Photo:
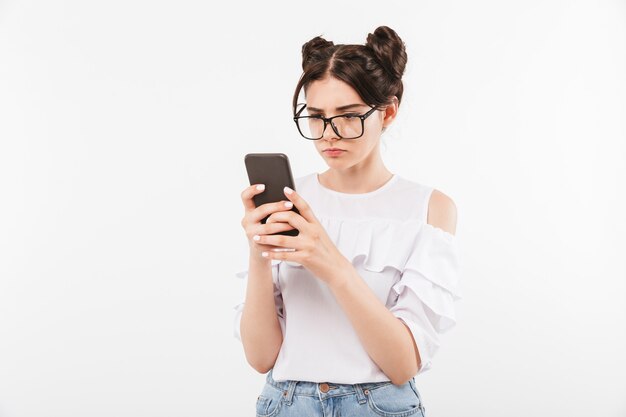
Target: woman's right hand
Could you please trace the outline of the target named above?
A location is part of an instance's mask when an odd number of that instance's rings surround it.
[[[256,195],[264,192],[264,187],[257,190],[258,183],[245,188],[241,194],[241,198],[245,209],[245,213],[241,223],[248,239],[251,252],[259,258],[264,260],[268,259],[261,256],[261,252],[273,250],[276,246],[257,243],[253,238],[255,234],[261,236],[294,229],[289,223],[283,222],[273,222],[271,214],[277,212],[291,210],[291,206],[287,207],[285,203],[293,204],[287,199],[277,202],[267,203],[256,207],[253,198]],[[270,215],[265,224],[261,224],[261,220]]]

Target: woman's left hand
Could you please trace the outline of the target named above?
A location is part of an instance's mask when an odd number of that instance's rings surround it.
[[[339,251],[327,234],[325,230],[313,213],[309,205],[296,191],[289,189],[291,193],[287,192],[287,186],[283,192],[298,210],[300,214],[291,210],[275,212],[269,216],[266,222],[286,222],[299,231],[298,236],[275,235],[260,235],[256,243],[294,249],[296,251],[267,251],[267,258],[296,262],[302,265],[320,279],[330,285],[338,284],[341,277],[340,269],[349,262]]]

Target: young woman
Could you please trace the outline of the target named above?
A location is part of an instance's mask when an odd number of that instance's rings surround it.
[[[252,196],[263,192],[262,184],[249,186],[240,194],[246,211],[241,223],[249,241],[249,268],[236,275],[247,280],[245,301],[236,306],[234,334],[243,344],[247,361],[256,371],[267,373],[266,382],[256,402],[256,416],[423,416],[426,411],[415,383],[415,376],[431,367],[431,361],[439,347],[439,335],[455,325],[454,301],[461,298],[458,286],[459,251],[455,233],[457,212],[453,201],[442,192],[394,174],[385,167],[379,149],[381,135],[397,115],[403,92],[402,76],[407,62],[405,45],[394,30],[382,25],[367,37],[366,45],[335,44],[317,36],[302,46],[303,72],[293,97],[294,120],[301,136],[310,141],[329,167],[327,171],[294,178],[296,191],[285,188],[285,201],[265,204],[255,209]],[[271,235],[277,232],[298,228],[299,236]],[[304,89],[304,103],[298,103],[298,96]],[[259,222],[269,214],[266,225]],[[294,204],[301,214],[290,210]]]

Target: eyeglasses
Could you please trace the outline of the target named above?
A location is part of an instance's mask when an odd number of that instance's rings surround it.
[[[372,107],[369,111],[364,114],[354,114],[354,113],[338,115],[328,118],[318,115],[309,115],[305,112],[307,104],[303,104],[303,108],[299,109],[293,119],[297,127],[299,132],[305,139],[314,140],[320,140],[323,136],[328,123],[340,139],[355,139],[361,137],[364,132],[364,125],[365,119],[371,115],[376,110],[380,109],[376,107]]]

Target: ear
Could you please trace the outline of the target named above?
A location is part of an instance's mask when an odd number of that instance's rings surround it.
[[[384,113],[383,124],[383,129],[387,128],[394,120],[397,114],[398,110],[398,106],[399,106],[397,97],[393,95],[392,103],[388,105],[387,106]]]

